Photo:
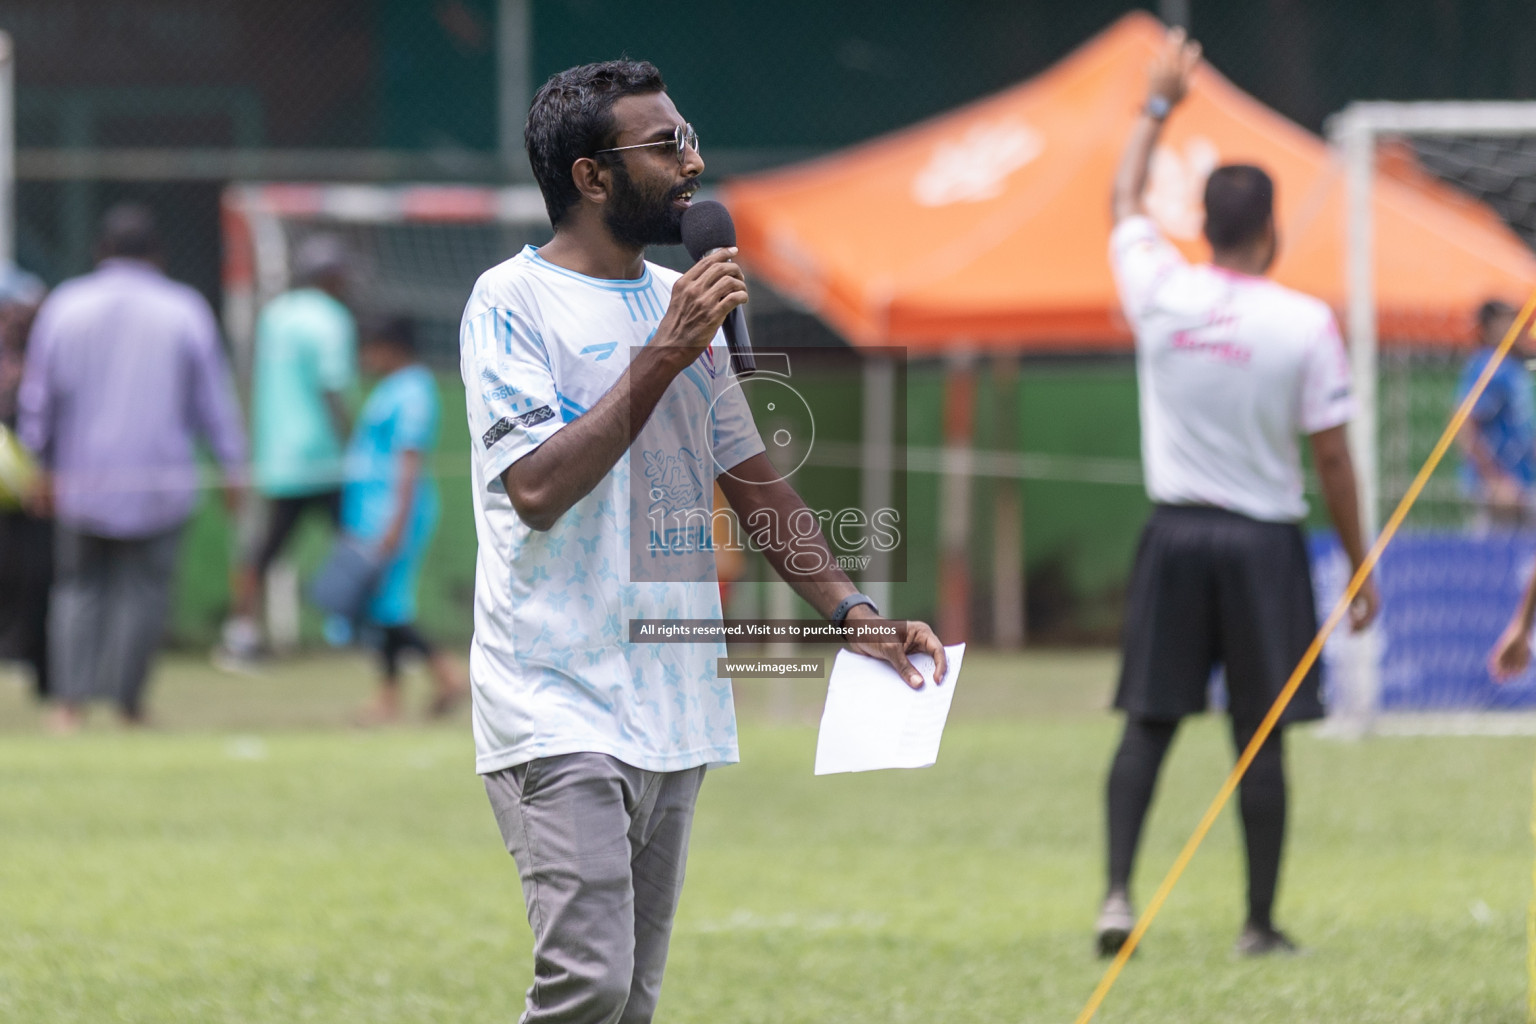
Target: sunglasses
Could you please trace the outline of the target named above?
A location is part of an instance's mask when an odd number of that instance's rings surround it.
[[[597,150],[593,155],[643,148],[662,146],[674,146],[679,164],[685,163],[687,151],[692,149],[695,153],[699,153],[699,138],[691,123],[683,123],[676,127],[672,139]]]

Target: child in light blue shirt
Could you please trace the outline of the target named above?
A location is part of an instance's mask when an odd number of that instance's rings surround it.
[[[381,378],[364,403],[346,453],[341,518],[343,531],[374,549],[381,564],[380,577],[367,607],[366,622],[377,633],[383,673],[378,699],[365,715],[369,722],[388,722],[400,717],[400,656],[412,650],[426,659],[435,683],[435,695],[429,710],[435,715],[445,714],[467,690],[454,663],[425,639],[416,628],[418,578],[440,515],[439,493],[428,462],[436,444],[440,417],[435,378],[417,359],[413,324],[405,318],[392,318],[367,333],[359,354],[365,373]]]

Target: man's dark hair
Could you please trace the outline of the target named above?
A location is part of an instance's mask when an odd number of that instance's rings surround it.
[[[155,217],[148,207],[135,203],[120,203],[108,209],[101,221],[97,245],[98,258],[121,257],[147,259],[159,255],[160,245]]]
[[[1489,299],[1480,305],[1476,314],[1477,323],[1480,335],[1486,338],[1493,324],[1500,318],[1514,316],[1518,311],[1508,302],[1498,299]]]
[[[408,316],[395,314],[384,316],[369,322],[364,334],[365,342],[388,345],[414,357],[418,350],[415,322]]]
[[[1243,247],[1261,237],[1272,218],[1274,189],[1272,179],[1263,169],[1252,165],[1227,165],[1216,168],[1209,176],[1204,189],[1205,220],[1203,231],[1214,250],[1229,250]]]
[[[612,107],[619,98],[630,95],[656,93],[666,90],[660,72],[647,61],[614,60],[578,66],[555,74],[536,93],[525,124],[524,141],[535,178],[540,188],[552,226],[557,226],[580,195],[573,182],[571,168],[575,161],[613,145],[614,129]]]

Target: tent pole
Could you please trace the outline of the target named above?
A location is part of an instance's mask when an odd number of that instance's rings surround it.
[[[497,8],[497,86],[498,152],[503,164],[503,174],[511,178],[517,168],[526,168],[523,145],[523,125],[532,99],[530,84],[532,73],[532,5],[530,0],[499,0]]]
[[[861,506],[865,515],[872,520],[879,510],[891,508],[894,490],[894,461],[893,440],[895,417],[895,367],[893,357],[883,352],[864,359],[863,367]],[[892,614],[891,555],[871,546],[870,561],[862,579],[863,589],[883,612]],[[911,526],[903,521],[901,528],[906,532]]]
[[[994,480],[993,503],[993,571],[992,644],[1001,649],[1017,649],[1024,645],[1026,636],[1025,603],[1024,530],[1021,485],[1017,479],[1005,476]],[[1019,360],[1013,355],[1003,355],[994,360],[992,383],[996,403],[991,442],[992,450],[999,452],[1014,452],[1018,447],[1017,424],[1019,376]]]
[[[15,114],[13,49],[10,36],[0,30],[0,268],[15,260]]]
[[[950,644],[968,641],[971,633],[970,612],[971,585],[969,566],[972,460],[975,386],[974,360],[968,351],[953,352],[947,359],[945,381],[943,470],[940,481],[939,508],[940,545],[938,629],[941,641]]]

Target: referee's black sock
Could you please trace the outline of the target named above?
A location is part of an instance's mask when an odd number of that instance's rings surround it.
[[[1278,727],[1266,741],[1249,768],[1240,785],[1240,808],[1247,853],[1249,886],[1249,924],[1266,929],[1273,929],[1272,910],[1276,895],[1284,837],[1287,805],[1286,783],[1284,774],[1282,730]],[[1244,750],[1257,729],[1233,724],[1233,735],[1238,751]]]
[[[1108,890],[1127,892],[1143,824],[1154,793],[1160,767],[1174,737],[1179,723],[1144,720],[1128,717],[1120,745],[1112,764],[1107,788],[1108,832]]]

